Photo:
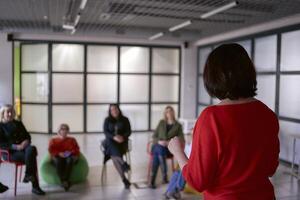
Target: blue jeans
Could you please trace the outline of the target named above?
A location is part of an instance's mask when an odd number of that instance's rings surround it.
[[[159,166],[161,167],[162,173],[164,180],[168,179],[167,178],[167,167],[166,158],[171,155],[167,147],[158,144],[154,144],[152,147],[152,151],[151,151],[153,158],[152,165],[151,180],[151,184],[154,184]]]
[[[166,192],[170,195],[174,194],[175,193],[179,192],[183,190],[186,182],[185,181],[183,177],[182,173],[179,169],[178,171],[175,171],[172,175],[169,185],[168,184],[167,190]]]

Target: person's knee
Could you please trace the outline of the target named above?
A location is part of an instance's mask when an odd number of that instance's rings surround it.
[[[28,154],[37,156],[35,155],[37,155],[37,148],[35,146],[29,145],[25,148],[25,152]]]
[[[71,157],[67,157],[65,160],[67,164],[72,164],[73,162],[73,158]]]

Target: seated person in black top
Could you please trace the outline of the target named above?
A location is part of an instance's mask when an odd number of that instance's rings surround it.
[[[109,108],[109,116],[105,120],[104,124],[104,128],[105,138],[106,138],[102,144],[105,150],[104,155],[105,153],[105,160],[111,158],[115,167],[120,175],[127,190],[131,184],[125,176],[125,172],[130,171],[130,166],[124,161],[122,157],[128,150],[128,139],[131,133],[131,127],[128,118],[122,115],[122,112],[117,104],[111,104]]]
[[[9,188],[5,185],[3,185],[0,181],[0,193],[2,193],[6,192]]]
[[[40,188],[37,175],[37,163],[36,159],[37,155],[37,151],[36,147],[31,145],[31,137],[25,128],[22,122],[15,120],[15,112],[13,106],[9,105],[4,105],[6,106],[1,107],[0,114],[0,148],[9,150],[12,161],[21,162],[25,163],[26,167],[25,176],[23,182],[27,183],[28,182],[32,182],[32,193],[39,195],[43,195],[46,193]],[[7,159],[6,157],[1,159]]]

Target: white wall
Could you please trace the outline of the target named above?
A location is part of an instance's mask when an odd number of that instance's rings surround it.
[[[196,88],[197,78],[197,46],[192,46],[192,45],[187,48],[182,47],[182,71],[181,77],[182,75],[181,82],[181,118],[191,119],[195,118],[196,108],[197,110],[196,103],[196,98],[197,90],[196,92],[197,86]]]
[[[11,104],[13,96],[12,92],[13,82],[12,84],[13,79],[12,68],[12,44],[11,42],[7,42],[7,34],[0,33],[0,104],[4,104],[8,103]]]

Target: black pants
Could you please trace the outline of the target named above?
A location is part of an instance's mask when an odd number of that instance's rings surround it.
[[[25,174],[27,176],[33,176],[35,180],[32,183],[34,188],[38,186],[37,167],[37,159],[36,161],[37,154],[37,150],[35,146],[29,145],[25,148],[25,149],[20,151],[16,150],[13,150],[10,152],[11,156],[11,160],[13,161],[25,163],[26,167]]]
[[[29,145],[22,151],[15,150],[11,151],[11,160],[13,161],[25,163],[26,167],[26,169],[25,174],[27,175],[36,176],[37,172],[37,163],[36,159],[37,155],[37,150],[35,146]]]
[[[70,176],[72,168],[74,165],[76,161],[76,159],[75,158],[71,156],[66,158],[63,158],[59,156],[56,156],[52,158],[52,161],[56,168],[57,172],[58,175],[61,181],[61,182],[68,181],[69,181]]]

